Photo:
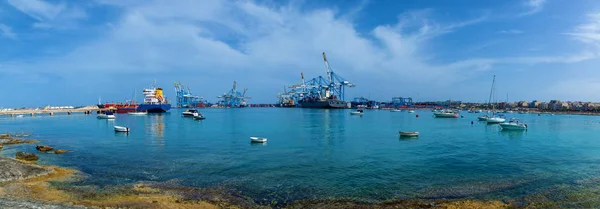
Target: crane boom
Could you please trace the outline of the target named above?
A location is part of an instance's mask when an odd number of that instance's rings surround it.
[[[329,64],[326,57],[326,54],[323,52],[322,56],[323,55],[325,65],[326,73],[328,77],[328,81],[331,83],[332,83],[331,72]]]

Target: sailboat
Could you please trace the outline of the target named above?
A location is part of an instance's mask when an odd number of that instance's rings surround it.
[[[487,118],[486,120],[487,124],[496,124],[505,122],[506,119],[496,116],[496,112],[494,110],[494,104],[492,104],[492,116]],[[489,103],[491,103],[491,100],[495,92],[495,74],[493,78],[492,86],[490,94],[490,98]]]

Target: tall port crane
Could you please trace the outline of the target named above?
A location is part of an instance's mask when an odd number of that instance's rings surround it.
[[[237,91],[237,82],[235,81],[234,80],[233,87],[229,92],[217,97],[221,99],[218,103],[220,106],[231,107],[242,107],[246,106],[247,101],[252,98],[246,96],[247,88],[242,91],[244,92],[241,93]]]

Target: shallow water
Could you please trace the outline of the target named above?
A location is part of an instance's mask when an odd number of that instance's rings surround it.
[[[487,125],[476,121],[477,114],[464,113],[465,118],[451,119],[433,118],[431,111],[418,111],[414,114],[381,110],[365,111],[365,116],[351,116],[348,110],[325,110],[282,108],[246,108],[242,109],[200,109],[208,119],[199,121],[181,117],[181,110],[176,109],[164,114],[141,116],[118,115],[115,121],[99,120],[93,115],[63,115],[16,118],[0,117],[0,132],[34,132],[33,138],[41,140],[43,144],[74,151],[63,155],[40,154],[40,162],[70,167],[83,171],[88,177],[82,184],[108,185],[133,183],[140,181],[161,181],[176,180],[180,185],[198,187],[220,187],[247,195],[260,203],[275,201],[286,202],[299,199],[350,198],[368,201],[420,198],[452,198],[471,197],[480,198],[517,197],[558,184],[571,184],[576,181],[600,176],[600,137],[600,118],[591,116],[514,114],[507,117],[518,117],[528,124],[530,130],[523,132],[500,131],[499,125]],[[36,151],[33,145],[5,146],[0,155],[13,157],[16,151]],[[399,139],[400,131],[420,131],[420,136],[415,139]],[[251,144],[249,136],[260,136],[269,138],[267,144]],[[114,133],[113,125],[123,125],[131,128],[131,134]]]

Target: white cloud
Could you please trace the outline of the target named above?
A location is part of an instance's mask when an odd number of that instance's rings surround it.
[[[321,52],[326,52],[334,70],[360,86],[361,80],[369,80],[379,84],[381,88],[393,87],[401,83],[408,85],[428,83],[428,86],[450,86],[492,69],[498,64],[574,63],[597,57],[596,53],[590,52],[574,55],[554,56],[459,59],[444,63],[434,62],[436,53],[431,50],[432,39],[484,21],[486,16],[453,23],[440,23],[431,19],[430,10],[414,11],[400,15],[397,24],[377,26],[365,33],[358,32],[351,18],[338,17],[334,11],[329,9],[301,10],[293,6],[271,7],[247,1],[174,1],[160,0],[142,3],[103,0],[102,3],[112,3],[124,12],[98,39],[83,44],[63,56],[32,60],[14,68],[32,71],[43,69],[69,76],[73,72],[84,73],[115,74],[129,73],[136,74],[166,74],[174,71],[197,75],[211,74],[210,82],[230,83],[233,79],[246,79],[245,84],[258,77],[263,80],[277,81],[269,84],[274,91],[284,85],[297,81],[301,71],[308,78],[324,75]]]
[[[510,30],[503,30],[499,31],[499,33],[508,34],[519,34],[523,33],[523,31],[512,29]]]
[[[577,40],[596,46],[600,47],[600,13],[595,13],[593,14],[588,14],[587,22],[584,23],[575,27],[572,32],[564,33],[573,37]]]
[[[526,0],[526,3],[525,1],[524,5],[529,8],[529,10],[525,12],[519,14],[518,16],[526,16],[534,14],[540,12],[543,8],[543,7],[546,2],[546,0]]]
[[[80,19],[86,18],[87,14],[81,8],[73,6],[69,6],[64,3],[60,3],[54,4],[41,0],[8,0],[8,3],[18,10],[27,15],[39,21],[31,25],[35,28],[44,28],[67,27],[72,24],[73,21]]]
[[[2,32],[2,36],[3,35],[8,38],[15,39],[18,37],[16,35],[13,31],[12,33],[12,29],[8,26],[3,24],[0,24],[0,32]]]

